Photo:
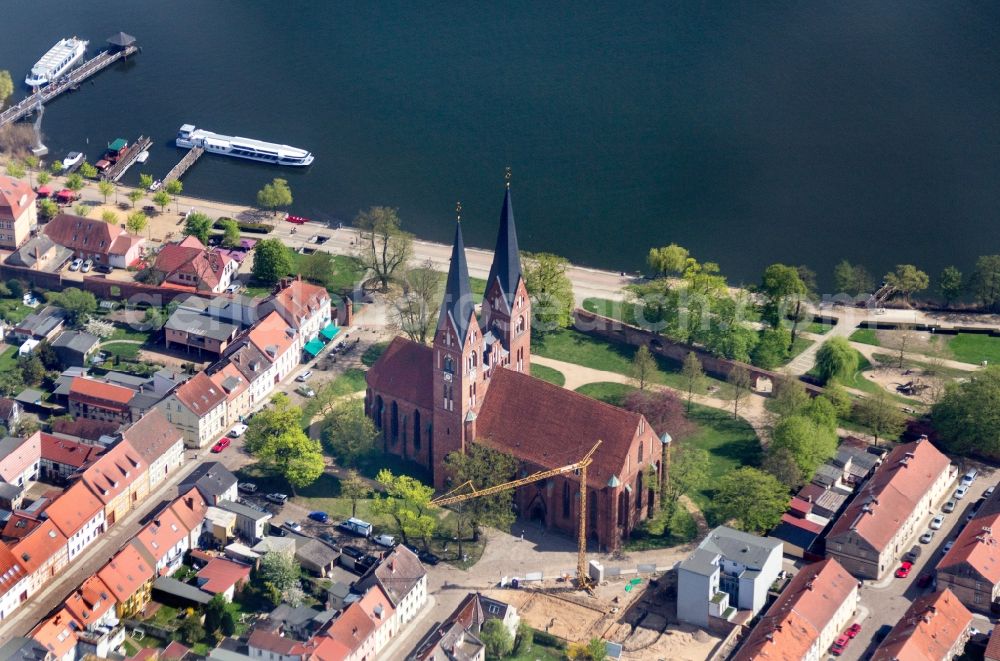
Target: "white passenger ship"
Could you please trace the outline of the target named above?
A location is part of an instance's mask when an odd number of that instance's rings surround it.
[[[175,142],[177,146],[186,148],[203,147],[206,152],[232,156],[281,165],[300,166],[309,166],[315,158],[310,152],[290,146],[237,137],[223,135],[199,129],[193,125],[185,124],[178,131]]]
[[[82,59],[90,42],[73,37],[67,39],[63,39],[56,43],[32,68],[30,73],[25,79],[25,83],[32,87],[42,86],[58,79]]]

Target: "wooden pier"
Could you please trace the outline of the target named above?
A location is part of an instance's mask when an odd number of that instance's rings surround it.
[[[44,104],[66,91],[76,89],[83,81],[118,61],[138,52],[139,48],[133,44],[121,49],[102,52],[75,69],[59,80],[49,84],[6,110],[0,113],[0,127],[18,120],[33,112],[40,103]]]
[[[108,181],[117,182],[124,174],[136,161],[141,153],[149,148],[152,144],[152,139],[141,135],[125,152],[114,165],[109,168],[102,174],[101,178]]]
[[[162,180],[162,186],[166,186],[170,182],[180,178],[200,157],[204,152],[204,147],[193,147],[170,171]]]

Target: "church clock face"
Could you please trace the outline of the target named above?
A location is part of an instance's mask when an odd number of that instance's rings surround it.
[[[448,372],[443,373],[443,378],[444,382],[448,383],[452,382],[453,378],[452,374]]]

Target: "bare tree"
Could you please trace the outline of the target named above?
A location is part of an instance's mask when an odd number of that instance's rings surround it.
[[[733,401],[734,420],[738,417],[738,411],[741,401],[745,400],[749,395],[752,387],[752,377],[748,369],[742,365],[736,364],[730,371],[727,377],[727,381]]]
[[[401,280],[401,288],[390,297],[391,313],[391,324],[413,341],[425,344],[430,339],[436,324],[436,318],[441,298],[440,293],[441,280],[438,272],[434,270],[432,260],[426,260],[421,265],[406,270]]]
[[[912,326],[906,325],[900,325],[897,330],[880,333],[879,342],[884,347],[893,350],[897,356],[897,368],[903,369],[904,363],[905,353],[913,348],[918,339],[917,333]]]
[[[355,225],[360,231],[358,257],[364,267],[372,272],[377,280],[381,291],[387,291],[389,282],[396,270],[407,263],[412,253],[412,235],[402,230],[396,208],[376,206],[360,212],[355,220]]]

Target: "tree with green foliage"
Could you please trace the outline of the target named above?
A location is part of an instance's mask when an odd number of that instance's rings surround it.
[[[827,384],[821,397],[830,402],[836,415],[841,418],[846,418],[852,413],[853,404],[850,396],[843,386],[834,381]]]
[[[101,212],[101,220],[108,224],[117,224],[118,220],[118,214],[110,209],[106,209]]]
[[[61,160],[56,160],[51,163],[50,168],[52,174],[57,176],[63,173],[65,168]]]
[[[963,295],[964,291],[964,282],[962,272],[954,266],[948,266],[943,269],[938,281],[938,288],[945,302],[945,306],[949,306]]]
[[[172,200],[177,205],[179,197],[183,190],[183,183],[178,179],[174,179],[164,185],[163,190],[169,195]],[[175,206],[175,210],[177,210],[178,206]]]
[[[275,395],[270,406],[260,411],[250,419],[245,436],[245,449],[260,460],[264,467],[282,476],[289,482],[293,492],[314,482],[323,473],[324,463],[320,443],[306,436],[301,427],[301,410],[293,405],[284,393]]]
[[[10,72],[7,70],[0,70],[0,109],[2,109],[4,105],[13,93],[14,89],[13,81]]]
[[[144,191],[148,191],[152,186],[154,182],[154,179],[152,175],[147,173],[140,173],[139,178],[139,188]]]
[[[143,198],[144,194],[141,190],[137,189],[133,189],[127,193],[126,197],[130,200],[131,205],[134,210],[135,204],[141,199]]]
[[[148,227],[148,218],[142,211],[131,213],[127,218],[126,223],[126,228],[129,233],[134,235],[138,235]]]
[[[371,419],[365,415],[363,407],[356,401],[341,399],[334,404],[323,420],[321,436],[323,446],[342,466],[352,466],[373,451],[378,433]]]
[[[710,510],[715,521],[722,523],[733,521],[739,529],[755,534],[762,534],[774,528],[780,521],[787,508],[789,501],[789,489],[772,475],[751,467],[742,467],[724,475],[718,482],[718,487],[712,499]]]
[[[51,219],[59,214],[59,206],[53,199],[43,199],[39,202],[38,209],[39,207],[39,212],[44,218]]]
[[[349,469],[346,474],[340,481],[340,496],[347,499],[351,502],[351,517],[357,517],[357,505],[360,500],[369,498],[372,494],[372,489],[369,485],[359,474],[355,469]]]
[[[676,244],[671,244],[667,246],[658,248],[651,248],[647,257],[647,262],[651,269],[659,276],[680,275],[685,270],[689,256],[688,250]]]
[[[785,327],[763,329],[760,335],[760,339],[753,352],[751,358],[754,365],[763,369],[772,370],[778,368],[787,361],[791,342],[791,334]]]
[[[566,657],[571,661],[605,661],[607,655],[605,641],[598,637],[585,641],[570,643],[566,649]]]
[[[978,454],[994,457],[1000,456],[1000,390],[1000,365],[991,365],[986,368],[976,372],[967,380],[959,383],[949,383],[943,396],[931,409],[931,421],[948,450],[960,454]]]
[[[7,163],[6,170],[7,175],[15,179],[23,179],[26,175],[26,170],[22,164],[15,160],[12,160]]]
[[[772,401],[769,409],[778,417],[794,415],[803,411],[810,404],[810,397],[803,383],[794,376],[784,376],[775,380],[772,387]]]
[[[281,278],[290,274],[293,268],[292,254],[288,247],[278,238],[259,240],[254,248],[253,255],[252,277],[257,281],[263,284],[276,284]]]
[[[930,284],[929,276],[925,272],[910,264],[901,264],[896,266],[895,270],[886,274],[883,280],[889,285],[895,288],[903,297],[908,304],[912,294],[926,290]]]
[[[320,285],[326,287],[330,281],[336,269],[335,262],[333,255],[325,251],[317,250],[310,254],[304,255],[299,259],[299,274],[305,279]]]
[[[65,187],[74,192],[78,192],[83,189],[85,182],[79,173],[72,173],[66,177]]]
[[[780,448],[788,450],[804,479],[811,479],[819,465],[836,453],[837,441],[835,422],[833,427],[820,424],[807,415],[793,415],[780,420],[774,428],[769,450],[775,451]],[[829,402],[823,402],[829,407]]]
[[[104,204],[107,204],[108,198],[111,194],[115,192],[115,186],[111,181],[103,180],[98,183],[98,191],[102,196]]]
[[[485,646],[487,657],[493,659],[502,659],[513,651],[514,643],[514,639],[502,620],[495,618],[489,618],[482,626],[478,636]]]
[[[241,234],[238,222],[230,218],[226,218],[219,221],[223,231],[222,245],[227,248],[235,248],[240,246]],[[329,254],[321,251],[315,251],[314,255],[320,254],[329,256]]]
[[[819,377],[823,383],[835,380],[845,381],[851,378],[858,368],[859,363],[858,354],[845,337],[834,337],[825,341],[818,351],[816,357],[816,368]]]
[[[58,356],[51,345],[49,341],[43,339],[35,349],[34,355],[38,357],[45,370],[58,370],[63,368]]]
[[[467,446],[466,452],[452,452],[445,457],[445,464],[454,484],[463,484],[468,481],[478,490],[496,486],[515,479],[518,464],[516,460],[510,455],[477,443]],[[513,489],[473,499],[462,504],[462,515],[467,517],[471,521],[473,541],[478,541],[483,526],[488,526],[503,530],[509,529],[515,519],[513,511]]]
[[[371,502],[371,511],[377,515],[388,516],[395,522],[396,530],[406,544],[411,539],[420,539],[425,546],[436,529],[437,519],[431,511],[429,504],[434,492],[434,488],[425,485],[415,478],[404,475],[394,475],[389,469],[381,469],[375,479],[383,486],[384,494]]]
[[[1000,312],[1000,254],[980,256],[977,260],[970,281],[970,292],[983,307],[992,312]]]
[[[196,615],[190,615],[183,620],[178,627],[177,631],[182,641],[188,645],[192,646],[203,641],[206,636],[206,632],[201,623],[199,617]]]
[[[46,170],[41,170],[38,174],[37,179],[39,186],[44,186],[48,184],[51,180],[51,176]]]
[[[751,394],[753,385],[753,379],[748,369],[744,366],[736,363],[727,376],[728,390],[733,402],[733,411],[734,419],[738,419],[738,412],[740,404]]]
[[[22,161],[27,171],[29,178],[29,182],[33,187],[34,185],[31,178],[34,171],[38,170],[41,162],[39,157],[33,154],[29,154],[23,157]]]
[[[693,446],[682,445],[677,448],[669,447],[668,468],[664,482],[661,488],[661,508],[667,521],[671,521],[677,509],[681,497],[689,495],[703,488],[708,483],[711,458],[706,450]]]
[[[647,346],[641,345],[634,355],[630,367],[630,374],[633,381],[640,391],[645,391],[650,384],[657,372],[657,364],[655,359]]]
[[[768,447],[761,466],[763,470],[772,475],[792,491],[802,486],[805,481],[801,471],[796,461],[793,453],[788,447]]]
[[[223,613],[221,625],[221,631],[224,636],[234,636],[237,632],[237,623],[232,610],[227,608],[227,610]]]
[[[682,371],[683,388],[686,394],[686,412],[690,412],[694,394],[701,394],[705,391],[707,380],[700,360],[694,352],[689,352],[683,360]]]
[[[25,384],[21,373],[17,370],[7,370],[0,373],[0,394],[10,397],[19,393],[23,390]]]
[[[187,215],[185,221],[183,233],[187,236],[195,236],[204,245],[208,245],[213,223],[209,216],[200,212],[194,212]]]
[[[20,372],[23,380],[28,386],[37,386],[41,383],[45,376],[45,369],[40,359],[36,356],[32,354],[19,356],[17,360],[17,368]]]
[[[258,192],[256,197],[258,206],[262,209],[269,210],[274,216],[278,208],[290,206],[293,202],[292,194],[289,186],[287,180],[280,178],[275,178],[272,182],[267,184]]]
[[[217,592],[205,607],[204,614],[204,622],[203,626],[209,635],[213,635],[221,629],[223,617],[227,609],[227,602],[224,594]]]
[[[798,324],[801,319],[801,308],[809,289],[802,278],[802,272],[798,267],[777,263],[769,266],[765,269],[759,289],[765,301],[761,309],[762,319],[775,329],[782,325],[787,317],[792,317],[789,349],[794,341]]]
[[[85,203],[79,203],[74,206],[74,214],[81,217],[87,217],[91,213],[92,207]]]
[[[876,447],[880,437],[892,439],[899,437],[906,427],[906,417],[897,404],[888,393],[881,389],[863,398],[858,406],[856,415],[857,421],[870,429],[875,439]]]
[[[531,332],[537,336],[543,336],[547,333],[559,329],[569,327],[572,323],[572,314],[575,304],[572,283],[567,274],[569,263],[565,258],[549,253],[532,253],[522,252],[521,256],[524,276],[525,286],[532,302],[532,315]]]
[[[284,601],[294,606],[298,606],[303,597],[300,575],[300,567],[292,555],[275,551],[267,551],[260,562],[257,579],[265,588],[274,605],[278,605]]]
[[[86,179],[97,179],[98,171],[96,167],[88,162],[84,161],[79,168],[79,172],[82,177]]]
[[[402,230],[397,208],[376,206],[360,212],[353,222],[360,235],[357,256],[364,269],[373,274],[373,279],[378,281],[380,291],[387,291],[389,282],[396,270],[406,265],[412,254],[412,235]]]
[[[521,657],[527,658],[532,650],[533,640],[533,630],[522,620],[519,624],[517,630],[515,649],[515,654]]]
[[[152,200],[156,205],[160,207],[160,211],[162,214],[171,201],[171,196],[167,191],[161,188],[152,195]]]
[[[46,294],[46,299],[49,303],[63,308],[68,314],[68,321],[74,326],[83,321],[86,316],[96,311],[97,307],[97,302],[93,293],[74,287],[70,287],[59,292],[50,292]]]

